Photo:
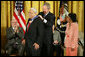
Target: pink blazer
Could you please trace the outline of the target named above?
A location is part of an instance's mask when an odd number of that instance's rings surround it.
[[[67,23],[67,27],[65,32],[66,36],[65,42],[64,43],[66,47],[77,48],[78,46],[78,24],[76,23],[71,23],[71,26],[69,30],[69,23]]]

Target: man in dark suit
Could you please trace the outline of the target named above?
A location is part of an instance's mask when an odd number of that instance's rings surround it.
[[[41,19],[39,19],[41,18],[36,15],[37,12],[36,9],[32,8],[31,8],[29,12],[29,19],[27,23],[27,26],[25,36],[25,42],[26,46],[25,44],[26,48],[26,56],[40,56],[40,53],[42,45],[42,41],[43,37],[44,27]]]
[[[23,55],[24,47],[22,44],[22,39],[24,35],[23,30],[21,27],[20,28],[16,20],[14,19],[12,19],[11,24],[12,26],[7,29],[7,36],[8,42],[6,46],[6,50],[9,57],[11,55],[13,50],[18,50],[18,56],[22,56]]]
[[[46,53],[42,55],[52,56],[53,54],[53,36],[52,27],[54,23],[55,17],[55,15],[50,12],[50,4],[49,3],[45,3],[43,6],[43,12],[41,12],[39,13],[39,17],[43,20],[44,28],[45,28],[45,32],[44,36],[46,37],[44,37],[43,48],[41,49],[45,48],[43,53]]]

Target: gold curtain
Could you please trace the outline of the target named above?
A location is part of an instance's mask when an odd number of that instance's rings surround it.
[[[10,22],[13,17],[14,5],[15,5],[14,2],[16,1],[1,1],[1,47],[4,48],[4,46],[6,43],[6,30],[9,26],[10,28]],[[29,17],[28,14],[29,9],[32,7],[36,8],[38,13],[37,14],[42,11],[42,7],[45,2],[46,2],[50,3],[51,7],[50,11],[56,15],[54,16],[58,17],[59,13],[59,9],[60,1],[24,1],[24,8],[26,20],[26,23]],[[73,12],[77,14],[77,18],[79,26],[79,31],[83,31],[84,33],[84,1],[68,1],[68,3],[69,13]],[[57,18],[56,18],[55,22],[55,26],[56,24]]]
[[[78,22],[79,27],[79,31],[85,32],[84,31],[84,1],[69,1],[68,3],[69,7],[68,5],[69,9],[69,13],[74,12],[72,13],[76,13]]]
[[[10,22],[13,16],[14,5],[14,1],[1,1],[1,48],[4,48],[5,45],[7,40],[6,37],[6,30],[9,26],[10,28]]]

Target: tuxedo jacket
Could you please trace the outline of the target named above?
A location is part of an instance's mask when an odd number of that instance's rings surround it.
[[[40,45],[41,46],[42,46],[42,42],[43,38],[44,27],[42,21],[39,17],[38,17],[34,19],[29,27],[29,30],[27,27],[28,27],[28,22],[29,24],[30,18],[27,23],[26,28],[25,36],[24,37],[26,41],[26,47],[32,47],[34,43],[36,43]],[[27,30],[28,29],[28,32]]]

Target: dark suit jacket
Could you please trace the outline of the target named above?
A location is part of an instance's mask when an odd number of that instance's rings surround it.
[[[26,33],[25,33],[25,37],[24,37],[26,41],[26,47],[30,46],[29,47],[32,47],[34,43],[36,43],[39,44],[41,46],[42,45],[43,33],[44,32],[44,26],[43,27],[42,20],[38,17],[38,18],[35,18],[29,27],[28,32],[26,27]],[[30,19],[28,20],[27,25],[29,22]],[[27,27],[27,26],[26,26]]]
[[[14,33],[14,31],[12,27],[8,28],[7,27],[7,31],[6,34],[8,42],[6,46],[7,48],[7,46],[11,46],[12,45],[16,42],[19,44],[21,44],[22,39],[24,35],[23,30],[20,26],[19,29],[19,33]]]
[[[45,32],[45,36],[46,38],[45,39],[49,40],[50,38],[50,41],[54,39],[53,38],[52,35],[53,37],[52,27],[55,22],[55,15],[50,12],[44,17],[44,13],[42,12],[41,12],[37,15],[42,15],[43,18],[47,20],[47,23],[44,23]]]

